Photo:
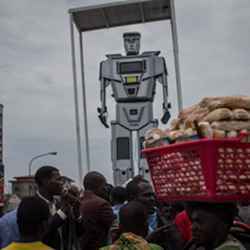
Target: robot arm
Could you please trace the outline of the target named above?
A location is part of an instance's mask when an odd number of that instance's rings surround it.
[[[167,73],[166,66],[163,74],[160,78],[160,82],[162,83],[163,91],[163,115],[161,119],[162,123],[165,124],[167,123],[171,116],[170,115],[169,109],[171,108],[171,104],[168,101],[168,86],[167,77]],[[164,64],[165,66],[165,63]]]
[[[98,107],[97,110],[99,114],[98,116],[102,124],[107,128],[109,128],[109,125],[107,123],[107,118],[108,116],[106,102],[106,87],[110,84],[103,78],[100,79],[101,86],[100,95],[101,103],[101,107]]]

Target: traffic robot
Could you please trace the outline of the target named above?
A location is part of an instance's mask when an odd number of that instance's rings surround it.
[[[103,125],[108,129],[107,117],[106,94],[106,88],[111,84],[113,93],[112,95],[116,102],[116,119],[111,122],[112,137],[111,144],[111,152],[114,180],[115,185],[121,185],[130,178],[138,174],[148,178],[149,172],[147,163],[141,154],[142,144],[145,132],[151,128],[158,126],[158,122],[153,116],[153,105],[157,81],[162,84],[163,92],[163,115],[161,119],[162,123],[167,123],[170,117],[169,109],[171,104],[168,101],[168,91],[167,72],[165,59],[160,56],[160,51],[150,51],[140,54],[140,33],[134,32],[123,33],[124,44],[126,56],[119,54],[109,54],[105,56],[108,58],[100,63],[101,105],[98,109],[99,117]]]

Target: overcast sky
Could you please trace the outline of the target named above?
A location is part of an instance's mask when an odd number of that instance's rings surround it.
[[[57,151],[59,155],[44,157],[33,162],[32,168],[34,173],[37,168],[44,164],[55,164],[64,174],[76,180],[78,175],[77,161],[71,57],[68,14],[69,0],[0,0],[0,101],[4,106],[4,161],[6,168],[6,181],[15,176],[28,174],[28,164],[31,158],[41,153],[52,151]],[[198,101],[205,96],[245,94],[250,95],[250,24],[249,20],[250,6],[250,0],[187,0],[176,0],[176,11],[180,50],[180,61],[183,92],[184,106],[188,106]],[[168,21],[164,22],[91,32],[84,35],[86,83],[89,133],[91,150],[91,169],[102,171],[110,181],[112,176],[110,156],[110,129],[104,129],[97,117],[96,109],[99,104],[99,91],[98,74],[100,61],[105,59],[105,53],[123,53],[122,33],[126,31],[139,31],[142,35],[142,50],[161,50],[166,59],[169,73],[169,93],[173,108],[171,116],[175,117],[177,108],[175,80],[170,27]],[[157,88],[155,107],[155,117],[160,119],[162,96],[161,89]],[[109,90],[108,103],[110,119],[114,119],[114,102],[111,98]],[[107,2],[102,0],[77,0],[85,5]]]

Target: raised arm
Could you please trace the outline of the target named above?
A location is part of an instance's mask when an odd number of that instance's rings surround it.
[[[169,110],[171,107],[170,101],[169,103],[168,100],[168,86],[167,75],[168,75],[166,66],[165,62],[166,61],[162,58],[164,69],[163,73],[162,74],[159,78],[159,82],[162,84],[163,92],[163,115],[161,119],[162,123],[165,124],[167,123],[171,116]]]
[[[99,76],[100,84],[100,93],[101,107],[98,107],[97,110],[99,114],[98,116],[102,124],[107,128],[109,128],[109,125],[107,123],[107,118],[108,116],[106,102],[106,88],[109,84],[109,80],[108,82],[103,76],[102,73],[102,69],[103,61],[100,65],[100,78]]]

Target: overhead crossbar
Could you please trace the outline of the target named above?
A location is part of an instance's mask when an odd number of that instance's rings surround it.
[[[100,29],[136,24],[148,22],[159,21],[166,19],[171,19],[170,0],[134,0],[132,1],[125,1],[106,4],[94,6],[70,9],[69,12],[73,15],[73,19],[75,24],[79,31],[83,32],[88,31]]]

